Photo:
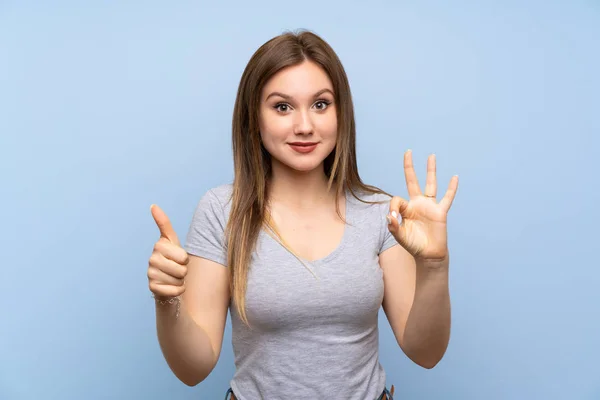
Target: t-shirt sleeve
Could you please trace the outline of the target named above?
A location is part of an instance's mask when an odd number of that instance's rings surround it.
[[[189,254],[201,257],[218,263],[226,266],[227,262],[225,238],[225,227],[226,225],[223,205],[213,191],[209,190],[200,200],[194,213],[186,238],[185,249]]]
[[[388,227],[387,218],[386,218],[389,213],[390,200],[381,203],[380,206],[381,230],[381,243],[379,253],[380,254],[386,250],[397,244],[398,244],[396,240],[389,230]]]

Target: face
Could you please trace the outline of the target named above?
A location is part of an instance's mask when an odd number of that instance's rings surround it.
[[[323,160],[334,150],[337,136],[337,126],[336,105],[334,101],[333,85],[326,72],[313,62],[306,61],[301,64],[283,69],[276,74],[267,82],[261,94],[261,100],[259,124],[263,145],[272,157],[273,168],[283,167],[303,172],[308,172],[322,167]]]

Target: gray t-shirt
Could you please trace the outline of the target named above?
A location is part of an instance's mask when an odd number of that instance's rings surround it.
[[[378,398],[386,384],[386,374],[379,362],[378,312],[382,303],[384,291],[383,274],[378,262],[378,254],[397,243],[387,228],[386,216],[389,209],[389,198],[384,195],[363,195],[362,199],[372,201],[384,200],[383,204],[365,204],[357,200],[348,192],[346,196],[346,226],[342,241],[334,251],[320,260],[302,263],[263,229],[260,233],[249,271],[246,300],[248,317],[253,329],[246,328],[231,303],[232,337],[236,371],[230,385],[239,400],[318,399],[331,398],[364,400]],[[230,208],[231,185],[222,185],[208,191],[199,202],[186,239],[185,248],[189,253],[226,265],[226,248],[224,242],[224,231]]]

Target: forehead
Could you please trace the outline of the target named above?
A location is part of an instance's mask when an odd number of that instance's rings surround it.
[[[285,93],[295,97],[308,96],[312,96],[316,92],[322,89],[329,89],[333,91],[333,85],[327,73],[317,64],[311,61],[304,61],[303,63],[285,68],[279,71],[269,79],[263,89],[262,95],[265,96],[274,91]]]

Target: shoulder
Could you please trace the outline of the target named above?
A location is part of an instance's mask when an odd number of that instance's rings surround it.
[[[347,208],[349,205],[349,212],[354,220],[362,224],[380,228],[380,223],[385,220],[385,217],[388,213],[391,196],[378,188],[373,188],[373,191],[360,188],[352,191],[348,190],[347,197]]]
[[[224,184],[210,188],[204,195],[202,199],[206,198],[206,200],[212,202],[216,202],[224,208],[230,203],[233,191],[233,184]]]
[[[369,240],[375,240],[377,254],[379,254],[397,243],[388,228],[387,217],[389,211],[389,207],[392,196],[379,188],[370,186],[365,191],[364,189],[349,191],[348,202],[350,205],[350,216],[351,222],[356,224],[359,229],[361,236],[361,243],[370,243]]]
[[[196,206],[188,232],[184,246],[188,253],[208,259],[224,265],[226,265],[226,256],[225,251],[226,247],[225,236],[224,234],[227,222],[226,208],[229,206],[232,189],[232,185],[221,185],[209,189],[202,195]]]
[[[210,188],[202,194],[197,204],[194,219],[217,218],[221,220],[225,219],[231,206],[231,198],[233,190],[232,184],[224,184]]]
[[[223,184],[221,185],[209,188],[200,198],[200,204],[202,205],[221,206],[224,210],[230,203],[233,191],[233,184]]]
[[[368,209],[384,207],[388,205],[392,197],[383,191],[383,190],[373,186],[373,191],[370,191],[360,188],[352,190],[348,190],[348,194],[347,198],[351,201],[354,206],[359,208]]]

